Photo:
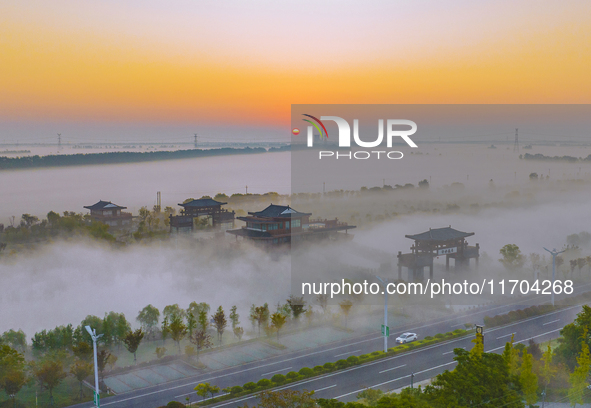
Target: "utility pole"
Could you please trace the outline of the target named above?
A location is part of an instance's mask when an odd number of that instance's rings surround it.
[[[514,152],[519,152],[519,147],[518,134],[518,130],[516,127],[515,132],[515,137],[514,148]]]
[[[387,283],[388,283],[387,279],[376,276],[377,279],[382,283],[384,290],[384,322],[382,330],[384,338],[384,352],[388,352],[388,338],[389,334],[388,319],[388,296]]]
[[[245,187],[246,191],[246,196],[248,193],[248,186],[246,185]]]
[[[95,397],[94,399],[95,407],[100,408],[100,401],[99,392],[100,394],[98,375],[97,350],[97,340],[104,334],[96,335],[96,329],[92,329],[89,325],[84,327],[91,336],[93,341],[94,361],[95,385]]]
[[[194,135],[194,148],[197,149],[198,145],[198,141],[197,143],[198,138],[198,134],[196,132]]]
[[[544,247],[543,249],[550,253],[552,255],[553,259],[552,281],[551,297],[551,301],[553,306],[555,305],[554,300],[554,285],[556,269],[556,256],[566,251],[565,250],[558,252],[557,252],[556,248],[551,251]]]

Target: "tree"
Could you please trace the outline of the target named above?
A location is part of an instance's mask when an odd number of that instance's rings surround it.
[[[189,336],[193,336],[193,332],[197,326],[197,322],[193,313],[189,311],[188,313],[187,311],[187,329]]]
[[[231,307],[229,316],[232,326],[233,331],[240,323],[239,320],[239,315],[237,312],[237,306],[235,305]]]
[[[200,383],[193,389],[196,391],[197,395],[202,397],[204,401],[206,397],[209,394],[211,386],[209,383]]]
[[[172,304],[174,305],[169,305],[164,308],[163,311],[163,316],[169,320],[170,321],[172,321],[173,316],[178,316],[184,319],[186,315],[186,311],[180,308],[178,304]]]
[[[184,324],[181,316],[177,314],[173,314],[171,318],[171,322],[169,328],[170,333],[173,340],[177,343],[179,355],[181,353],[180,342],[187,334],[187,326]]]
[[[134,331],[129,331],[123,341],[128,351],[134,355],[134,363],[137,363],[136,354],[137,350],[144,336],[144,333],[141,328]]]
[[[197,318],[203,310],[204,312],[205,310],[206,317],[210,310],[210,305],[204,302],[199,303],[195,302],[191,302],[189,306],[190,307],[186,309],[187,314],[191,313]]]
[[[237,327],[233,329],[234,336],[235,335],[239,340],[239,341],[241,340],[244,333],[244,329],[241,327]]]
[[[347,327],[347,318],[350,312],[352,306],[352,302],[348,300],[345,300],[339,303],[340,307],[345,317],[345,327]]]
[[[155,352],[157,359],[161,359],[165,355],[166,351],[166,348],[164,347],[156,347]]]
[[[63,363],[57,359],[48,358],[40,361],[39,364],[35,365],[33,371],[34,375],[41,384],[49,390],[50,396],[50,405],[54,406],[53,389],[58,386],[67,375],[63,367]]]
[[[111,353],[107,350],[104,349],[97,352],[97,367],[99,375],[101,382],[105,381],[104,380],[104,375],[106,367],[111,356]]]
[[[190,338],[191,343],[195,344],[197,352],[197,360],[199,357],[199,352],[203,349],[211,348],[212,346],[211,337],[206,331],[202,330],[197,330],[194,335],[194,336]]]
[[[303,298],[304,297],[295,297],[291,294],[288,300],[287,298],[287,303],[288,303],[291,309],[293,316],[294,319],[297,320],[301,314],[305,311],[305,302]]]
[[[225,328],[227,325],[227,321],[225,315],[225,313],[222,307],[223,306],[219,306],[215,314],[213,315],[212,316],[216,330],[218,335],[218,339],[221,345],[222,340],[222,336]]]
[[[526,405],[531,406],[537,402],[537,398],[538,380],[537,375],[533,373],[533,356],[525,350],[524,350],[522,358],[522,363],[521,367],[520,380],[521,388],[525,397]]]
[[[271,317],[271,320],[272,326],[276,329],[277,333],[277,338],[279,341],[279,332],[280,330],[284,325],[286,321],[286,317],[282,314],[277,312],[278,313],[274,313]]]
[[[21,330],[16,331],[11,329],[2,334],[0,338],[0,343],[4,343],[21,352],[25,353],[27,349],[27,344],[26,337],[25,333]]]
[[[555,374],[555,370],[552,365],[552,350],[549,344],[548,344],[546,352],[542,355],[542,361],[544,364],[542,368],[541,375],[545,389]]]
[[[591,358],[587,341],[587,330],[585,328],[582,342],[581,343],[581,351],[577,357],[577,366],[574,371],[570,376],[569,381],[572,387],[569,389],[568,396],[569,400],[572,406],[576,406],[576,404],[583,404],[583,397],[587,384],[587,379],[589,375],[589,371],[591,370]]]
[[[93,365],[89,362],[85,360],[77,359],[71,367],[70,372],[79,382],[80,389],[79,392],[79,398],[82,399],[83,397],[83,381],[93,373]]]
[[[170,330],[169,321],[168,317],[165,317],[162,324],[161,334],[163,343],[164,346],[165,344],[166,339],[170,333]]]
[[[258,395],[259,401],[258,407],[263,408],[313,408],[317,407],[317,404],[313,397],[315,391],[310,391],[304,390],[300,391],[285,389],[286,390],[274,391],[264,391]]]
[[[72,350],[75,356],[81,360],[88,361],[93,357],[93,346],[92,346],[88,343],[84,341],[80,341],[77,345],[73,345]]]
[[[27,378],[25,370],[25,362],[24,355],[8,345],[0,345],[0,390],[4,390],[6,394],[12,398],[14,407],[16,407],[16,396],[21,389],[27,382]]]
[[[207,317],[207,313],[209,313],[205,310],[200,310],[198,315],[198,319],[199,325],[202,331],[206,331],[208,329],[209,325],[209,321]]]
[[[252,315],[258,326],[258,334],[260,338],[260,334],[261,326],[266,326],[267,322],[268,322],[269,314],[268,306],[266,303],[262,306],[256,307],[255,308]]]
[[[328,306],[328,295],[326,294],[319,294],[318,296],[317,294],[316,300],[317,302],[320,306],[322,308],[323,314],[326,314],[326,310]]]
[[[518,246],[514,244],[506,244],[500,251],[502,258],[498,260],[508,269],[512,271],[522,267],[524,263],[524,258]]]
[[[148,338],[150,335],[154,336],[154,330],[157,325],[159,321],[160,315],[160,311],[155,307],[149,304],[140,311],[136,319],[141,325]]]

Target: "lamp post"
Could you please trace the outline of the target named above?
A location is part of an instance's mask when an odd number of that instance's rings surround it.
[[[565,250],[558,252],[555,248],[551,251],[544,247],[543,249],[550,253],[552,255],[553,259],[552,281],[551,298],[552,305],[554,306],[554,286],[556,267],[556,256],[564,252],[565,252]]]
[[[388,352],[388,338],[389,334],[388,319],[388,302],[387,279],[383,279],[376,275],[377,278],[382,284],[384,288],[384,327],[383,331],[384,341],[384,352]]]
[[[93,341],[94,363],[95,385],[95,405],[97,408],[100,407],[99,396],[99,383],[98,374],[97,351],[97,340],[104,334],[96,335],[96,330],[91,328],[90,326],[85,326],[85,328],[90,335]]]

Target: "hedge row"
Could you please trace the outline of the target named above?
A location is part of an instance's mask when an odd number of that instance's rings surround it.
[[[381,351],[375,351],[371,353],[358,356],[351,356],[346,359],[342,359],[332,363],[331,362],[316,366],[312,368],[306,367],[302,368],[298,372],[292,371],[284,375],[280,374],[276,374],[270,379],[262,379],[257,382],[249,382],[241,386],[235,386],[223,389],[228,394],[205,401],[198,402],[198,405],[207,405],[255,393],[286,384],[329,373],[394,355],[407,351],[437,343],[455,338],[464,336],[473,332],[473,330],[458,329],[444,334],[438,334],[432,337],[428,335],[425,339],[389,348],[387,352]]]
[[[484,321],[485,326],[492,327],[511,323],[531,317],[542,315],[575,303],[591,299],[591,292],[586,292],[573,297],[564,298],[557,301],[555,307],[550,304],[536,305],[524,309],[508,312],[507,314],[497,315],[493,317],[485,316]]]
[[[534,305],[525,309],[518,310],[509,312],[509,313],[501,315],[497,315],[493,317],[485,316],[483,320],[486,327],[491,327],[503,325],[531,317],[537,316],[548,313],[555,310],[559,308],[559,306],[553,306],[550,304],[546,304],[538,306]]]

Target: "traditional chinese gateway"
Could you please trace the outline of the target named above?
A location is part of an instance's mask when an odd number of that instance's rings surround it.
[[[228,230],[227,232],[238,237],[250,240],[262,245],[275,245],[293,243],[306,240],[327,239],[331,240],[344,239],[351,239],[354,235],[348,234],[348,230],[356,227],[340,221],[336,218],[331,220],[325,219],[311,219],[311,213],[300,212],[288,206],[276,205],[272,204],[261,211],[248,213],[247,217],[236,217],[247,224],[239,229]]]
[[[418,234],[412,235],[405,235],[405,237],[416,241],[410,248],[412,252],[406,254],[398,253],[398,279],[402,280],[402,267],[408,268],[408,280],[412,281],[424,279],[424,268],[429,267],[430,278],[433,278],[433,263],[435,257],[446,256],[446,270],[450,269],[450,259],[454,259],[454,268],[457,269],[468,267],[470,259],[475,259],[476,265],[478,265],[480,245],[477,242],[475,246],[469,246],[466,238],[474,235],[474,232],[463,232],[449,227],[434,229]]]

